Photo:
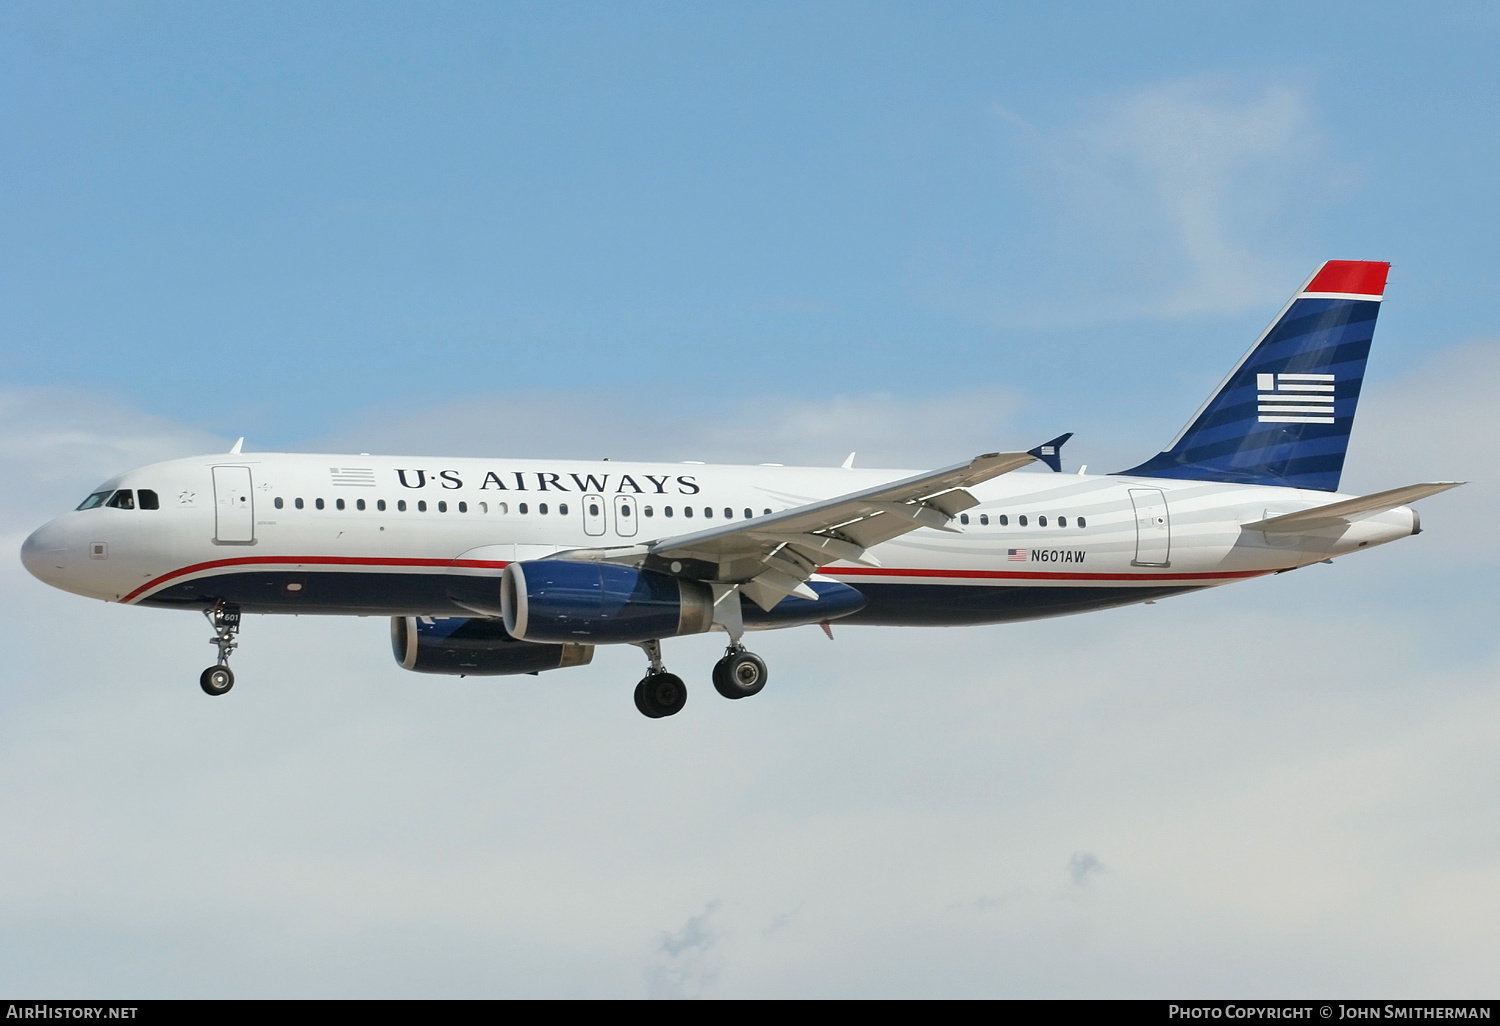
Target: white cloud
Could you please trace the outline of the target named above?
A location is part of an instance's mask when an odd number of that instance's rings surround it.
[[[1312,268],[1301,254],[1315,210],[1332,197],[1332,184],[1349,182],[1352,174],[1329,159],[1314,114],[1302,90],[1283,83],[1248,89],[1227,78],[1196,78],[1162,83],[1101,99],[1083,121],[1060,128],[1026,128],[1015,137],[1033,161],[1032,187],[1037,201],[1052,216],[1025,254],[1027,262],[1069,268],[1064,281],[1088,280],[1091,302],[1074,295],[1036,308],[1013,294],[1009,303],[1030,322],[1074,323],[1130,317],[1178,317],[1237,313],[1284,299]],[[1017,265],[1006,278],[1027,283],[1035,276]],[[1018,116],[1001,108],[999,116],[1016,125]]]

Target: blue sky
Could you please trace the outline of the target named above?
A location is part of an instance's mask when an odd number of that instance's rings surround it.
[[[193,683],[211,654],[197,617],[85,602],[0,563],[0,992],[116,996],[1155,996],[1492,993],[1500,979],[1500,760],[1493,438],[1500,432],[1498,15],[1487,5],[542,4],[6,4],[0,9],[0,546],[14,553],[27,533],[121,469],[246,441],[248,448],[801,462],[926,467],[1072,430],[1067,469],[1129,467],[1162,447],[1314,266],[1327,257],[1394,261],[1343,484],[1356,493],[1438,478],[1473,482],[1423,503],[1423,535],[1349,560],[1149,606],[997,629],[782,631],[756,639],[773,679],[755,702],[723,703],[704,685],[718,642],[687,637],[666,646],[693,697],[680,717],[647,722],[629,705],[640,653],[602,649],[590,667],[515,681],[431,681],[393,665],[382,620],[249,617],[230,698],[209,702]]]
[[[643,404],[712,404],[727,395],[943,394],[976,382],[1025,390],[1045,413],[1031,430],[1067,429],[1094,410],[1129,418],[1141,387],[1160,395],[1170,432],[1315,262],[1328,256],[1395,260],[1394,298],[1372,375],[1389,374],[1488,326],[1497,161],[1496,86],[1488,64],[1500,27],[1487,7],[1189,4],[1141,12],[1088,5],[1007,10],[981,5],[53,5],[13,4],[0,15],[6,138],[0,375],[14,384],[86,384],[162,414],[268,446],[302,446],[366,406],[558,387],[634,393]],[[1176,209],[1174,172],[1212,180],[1200,202]],[[1194,119],[1237,122],[1219,139],[1197,132]]]

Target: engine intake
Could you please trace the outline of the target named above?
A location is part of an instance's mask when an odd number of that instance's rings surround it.
[[[593,646],[585,644],[539,644],[516,639],[495,619],[392,617],[392,647],[396,660],[403,668],[419,672],[460,675],[501,675],[534,673],[557,668],[589,664],[593,655]]]

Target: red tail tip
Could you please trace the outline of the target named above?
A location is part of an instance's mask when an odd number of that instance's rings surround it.
[[[1385,262],[1351,261],[1331,260],[1326,262],[1303,291],[1317,293],[1337,293],[1374,296],[1383,295],[1390,264]]]

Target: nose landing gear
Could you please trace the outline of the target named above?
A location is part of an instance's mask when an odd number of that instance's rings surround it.
[[[237,647],[236,637],[240,628],[241,612],[239,607],[219,600],[212,608],[203,611],[216,634],[210,641],[219,650],[216,664],[205,669],[200,676],[200,687],[207,694],[215,696],[226,694],[234,685],[234,676],[228,665],[229,654]]]

